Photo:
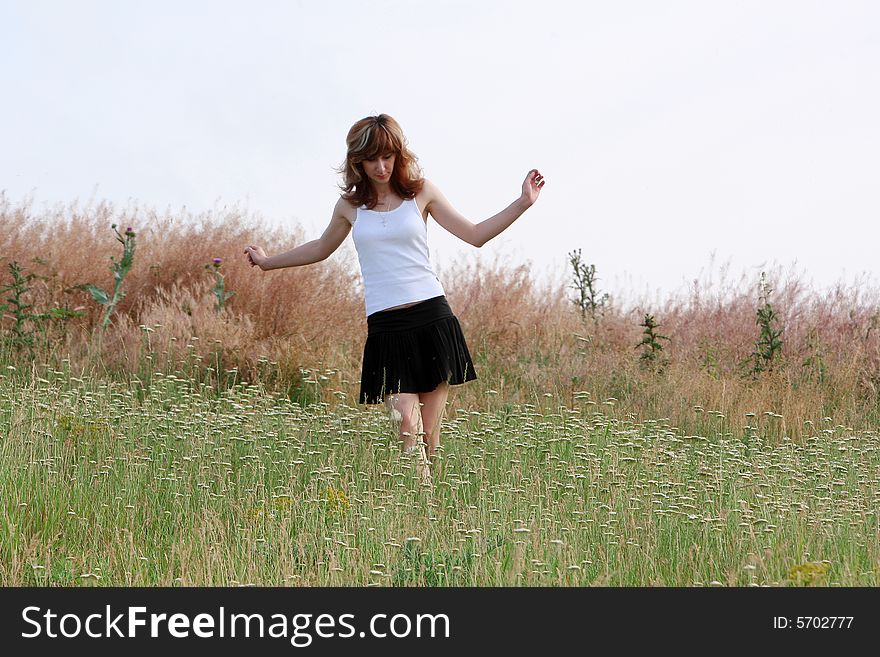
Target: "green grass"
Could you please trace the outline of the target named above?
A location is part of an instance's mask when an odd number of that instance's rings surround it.
[[[732,585],[880,585],[880,454],[877,437],[837,426],[817,427],[814,436],[799,444],[755,430],[735,431],[731,420],[707,412],[705,436],[685,435],[662,419],[640,423],[618,413],[614,404],[594,404],[586,394],[576,395],[571,408],[548,396],[545,407],[499,403],[490,395],[484,408],[459,412],[444,422],[441,453],[431,490],[419,485],[415,465],[401,456],[387,414],[379,407],[358,407],[340,391],[336,403],[302,404],[241,384],[222,391],[170,375],[153,374],[148,386],[78,378],[58,369],[38,374],[7,369],[0,377],[0,585],[377,585],[381,586]]]

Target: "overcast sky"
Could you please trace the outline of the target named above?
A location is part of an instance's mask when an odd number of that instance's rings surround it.
[[[32,196],[35,205],[101,199],[198,212],[235,202],[279,225],[302,224],[309,239],[320,235],[330,218],[348,127],[364,116],[386,111],[400,121],[426,173],[460,211],[478,223],[516,199],[527,170],[538,167],[548,179],[540,201],[503,234],[478,251],[430,222],[429,243],[438,269],[467,254],[532,264],[536,277],[563,276],[569,250],[582,247],[585,261],[596,264],[603,288],[624,295],[678,291],[709,265],[710,257],[757,276],[763,265],[796,265],[817,288],[875,271],[880,228],[880,3],[844,1],[613,2],[335,1],[86,1],[0,0],[0,187],[13,202]],[[356,258],[350,237],[334,258]]]

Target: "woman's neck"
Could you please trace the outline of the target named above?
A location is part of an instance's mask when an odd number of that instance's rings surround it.
[[[391,183],[381,183],[379,184],[373,183],[373,188],[376,193],[378,199],[382,199],[395,196],[395,194],[390,184]]]

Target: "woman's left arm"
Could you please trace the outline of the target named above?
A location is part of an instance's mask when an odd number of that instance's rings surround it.
[[[520,197],[499,213],[479,223],[474,224],[456,211],[435,185],[426,180],[426,186],[428,194],[427,210],[441,226],[454,235],[473,246],[480,247],[506,229],[537,200],[545,181],[539,170],[533,169],[526,176]]]

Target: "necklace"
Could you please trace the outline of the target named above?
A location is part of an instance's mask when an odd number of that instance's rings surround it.
[[[379,213],[382,218],[382,222],[383,228],[387,228],[387,215],[391,212],[390,205],[390,197],[382,204],[387,208],[385,212],[379,211]]]

